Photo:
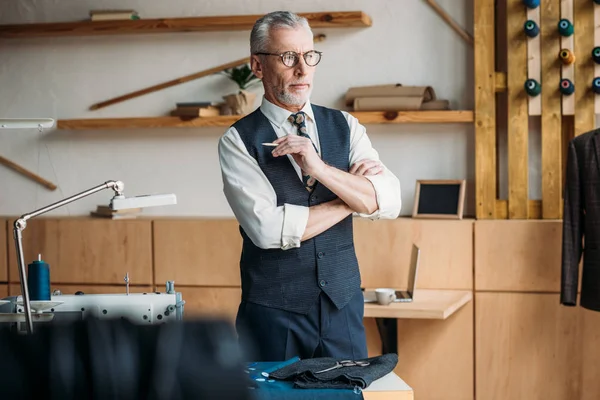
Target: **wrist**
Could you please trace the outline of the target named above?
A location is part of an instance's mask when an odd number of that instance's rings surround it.
[[[315,168],[312,169],[309,173],[310,175],[318,181],[321,181],[323,177],[327,174],[327,171],[329,167],[326,163],[321,160],[320,159],[319,165]]]

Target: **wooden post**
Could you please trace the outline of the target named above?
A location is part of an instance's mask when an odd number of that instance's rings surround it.
[[[560,14],[561,19],[567,20],[575,25],[577,25],[574,21],[573,16],[574,12],[573,7],[573,0],[559,0],[561,9]],[[574,115],[575,105],[575,95],[562,95],[562,115]],[[563,79],[568,79],[575,85],[575,93],[579,90],[578,86],[579,80],[575,81],[575,63],[567,65],[563,64],[561,69]],[[574,40],[573,35],[567,36],[560,35],[560,42],[561,50],[564,49],[573,51],[576,59],[580,55],[574,45]],[[582,28],[579,27],[574,27],[575,33]]]
[[[475,141],[476,219],[495,219],[496,210],[496,145],[495,84],[494,80],[495,74],[495,21],[494,17],[495,11],[495,0],[474,0],[474,37],[475,113]]]
[[[542,186],[542,219],[555,219],[560,218],[562,201],[562,177],[561,126],[561,95],[559,89],[561,70],[560,62],[558,56],[560,51],[559,40],[557,40],[557,28],[560,17],[560,3],[556,0],[542,0],[540,5],[541,17],[540,33],[542,45],[541,55],[542,65],[542,79],[543,85],[541,94],[542,102],[541,131],[541,164]]]
[[[592,82],[594,78],[594,65],[591,54],[594,44],[595,27],[594,26],[594,4],[592,0],[573,0],[574,28],[574,45],[576,58],[575,69],[575,76],[576,78],[574,95],[575,99],[575,136],[593,130],[595,126],[595,93],[591,90]]]
[[[527,219],[529,214],[528,207],[528,177],[529,173],[528,158],[528,144],[529,140],[528,119],[528,96],[524,88],[524,84],[527,79],[527,44],[523,29],[523,24],[527,17],[526,8],[521,0],[507,0],[507,43],[508,47],[507,62],[507,83],[508,103],[507,107],[508,113],[507,127],[508,133],[508,219]]]

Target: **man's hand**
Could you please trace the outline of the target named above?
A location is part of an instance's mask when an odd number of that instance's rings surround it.
[[[297,135],[286,135],[272,142],[279,145],[272,151],[273,156],[277,157],[291,154],[295,161],[306,174],[311,175],[315,175],[325,168],[326,166],[317,153],[310,139],[308,138]]]
[[[380,161],[365,159],[366,160],[361,160],[352,165],[349,171],[350,174],[361,176],[374,175],[378,174],[383,173],[383,167]]]

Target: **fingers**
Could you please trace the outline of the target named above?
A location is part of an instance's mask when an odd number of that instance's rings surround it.
[[[366,171],[361,175],[365,176],[369,176],[381,174],[383,172],[383,168],[381,166],[378,166],[371,168]]]
[[[279,138],[273,142],[279,144],[272,152],[273,156],[280,156],[288,154],[293,154],[307,152],[312,145],[311,141],[307,138],[295,135],[289,135]]]
[[[375,175],[383,172],[383,166],[381,162],[376,160],[361,160],[356,163],[350,168],[349,173],[356,175],[362,176],[367,175]]]

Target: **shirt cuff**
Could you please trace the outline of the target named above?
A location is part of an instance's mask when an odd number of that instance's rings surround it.
[[[383,173],[378,175],[364,175],[372,184],[375,192],[378,208],[373,214],[357,214],[361,217],[368,218],[372,220],[377,220],[382,218],[387,219],[397,218],[400,212],[399,207],[401,203],[400,194],[395,186],[392,186],[390,181]]]
[[[281,241],[281,249],[285,250],[300,247],[301,243],[301,239],[304,234],[307,224],[309,215],[309,211],[308,207],[289,204],[284,204],[284,213],[282,234]]]

